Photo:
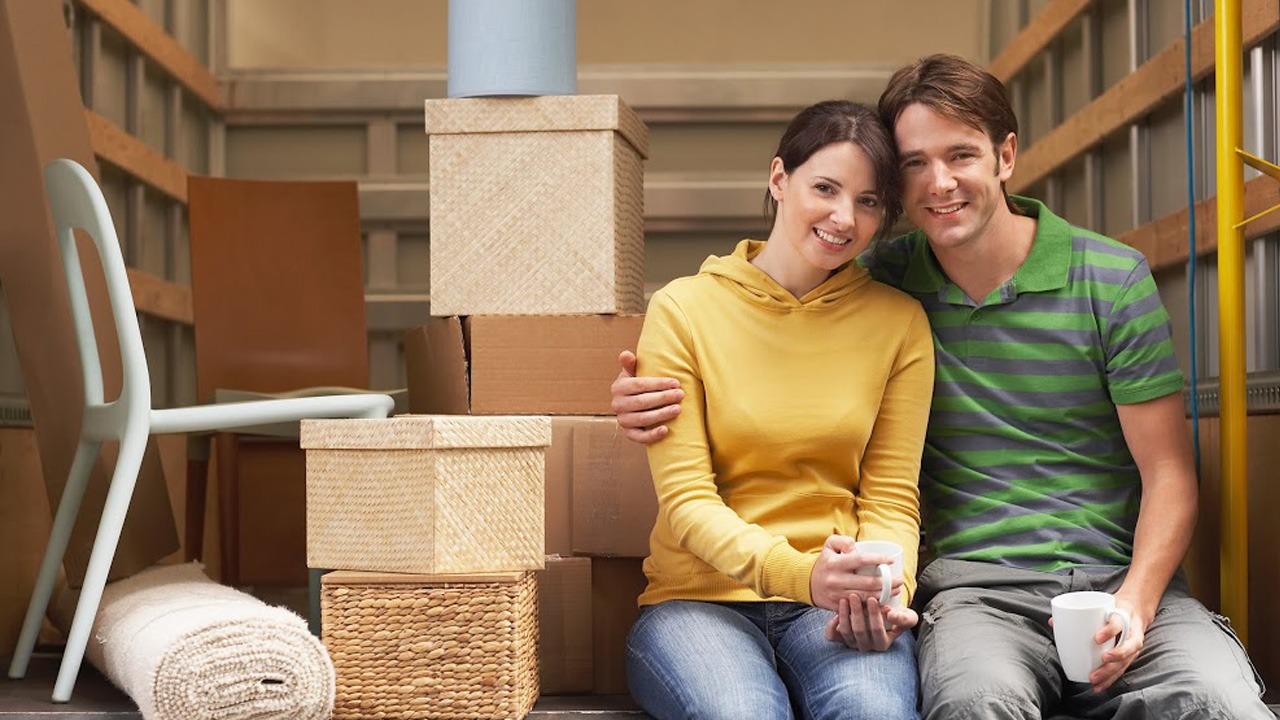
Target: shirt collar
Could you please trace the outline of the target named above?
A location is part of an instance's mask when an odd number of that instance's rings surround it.
[[[1036,199],[1012,195],[1010,197],[1024,214],[1037,220],[1037,228],[1030,253],[1015,273],[1011,281],[1014,293],[1026,291],[1033,292],[1054,290],[1066,286],[1072,251],[1071,226]],[[938,264],[923,232],[915,229],[907,237],[910,255],[902,286],[905,291],[920,293],[936,293],[951,283]]]

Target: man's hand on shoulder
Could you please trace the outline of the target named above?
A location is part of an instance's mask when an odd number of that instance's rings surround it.
[[[637,363],[635,354],[630,351],[623,351],[619,356],[619,363],[622,369],[611,387],[612,398],[611,407],[626,436],[633,441],[646,445],[656,442],[666,436],[670,430],[664,424],[680,414],[680,403],[685,395],[674,378],[635,377]]]

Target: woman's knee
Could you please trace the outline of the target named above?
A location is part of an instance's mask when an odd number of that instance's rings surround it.
[[[772,653],[761,632],[743,617],[726,608],[709,603],[671,602],[645,608],[632,629],[627,641],[627,678],[632,694],[639,705],[657,719],[686,718],[702,720],[717,720],[721,718],[791,718],[790,703],[772,660]]]
[[[915,685],[905,686],[898,685],[885,687],[877,690],[869,689],[852,696],[846,696],[834,703],[825,703],[818,707],[808,706],[806,716],[815,720],[877,720],[881,719],[908,720],[918,718]]]
[[[746,718],[760,718],[764,720],[794,720],[786,690],[776,683],[756,682],[743,678],[723,677],[708,668],[706,672],[683,676],[670,673],[667,668],[655,667],[640,656],[629,652],[627,662],[627,679],[633,697],[639,706],[658,720],[742,720]]]

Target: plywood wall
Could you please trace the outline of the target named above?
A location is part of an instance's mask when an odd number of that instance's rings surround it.
[[[578,2],[578,59],[580,64],[644,63],[871,63],[898,64],[930,52],[953,52],[978,60],[985,60],[989,0],[809,0],[799,4],[766,0],[647,0],[640,2],[585,0]],[[443,67],[446,63],[447,0],[228,0],[227,69],[282,69]]]

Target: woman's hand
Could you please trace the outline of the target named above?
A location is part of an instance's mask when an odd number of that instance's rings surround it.
[[[842,642],[848,647],[862,651],[886,651],[897,637],[916,625],[918,621],[918,614],[909,608],[885,607],[880,605],[877,597],[862,598],[854,593],[840,600],[839,607],[825,628],[824,636],[830,642]]]
[[[827,540],[811,573],[810,584],[811,603],[815,606],[838,612],[841,602],[854,593],[864,598],[873,596],[879,599],[882,589],[881,575],[863,575],[856,573],[861,568],[893,563],[892,557],[857,552],[855,540],[851,537],[832,534]],[[892,587],[894,596],[901,591],[902,579],[894,577]]]

